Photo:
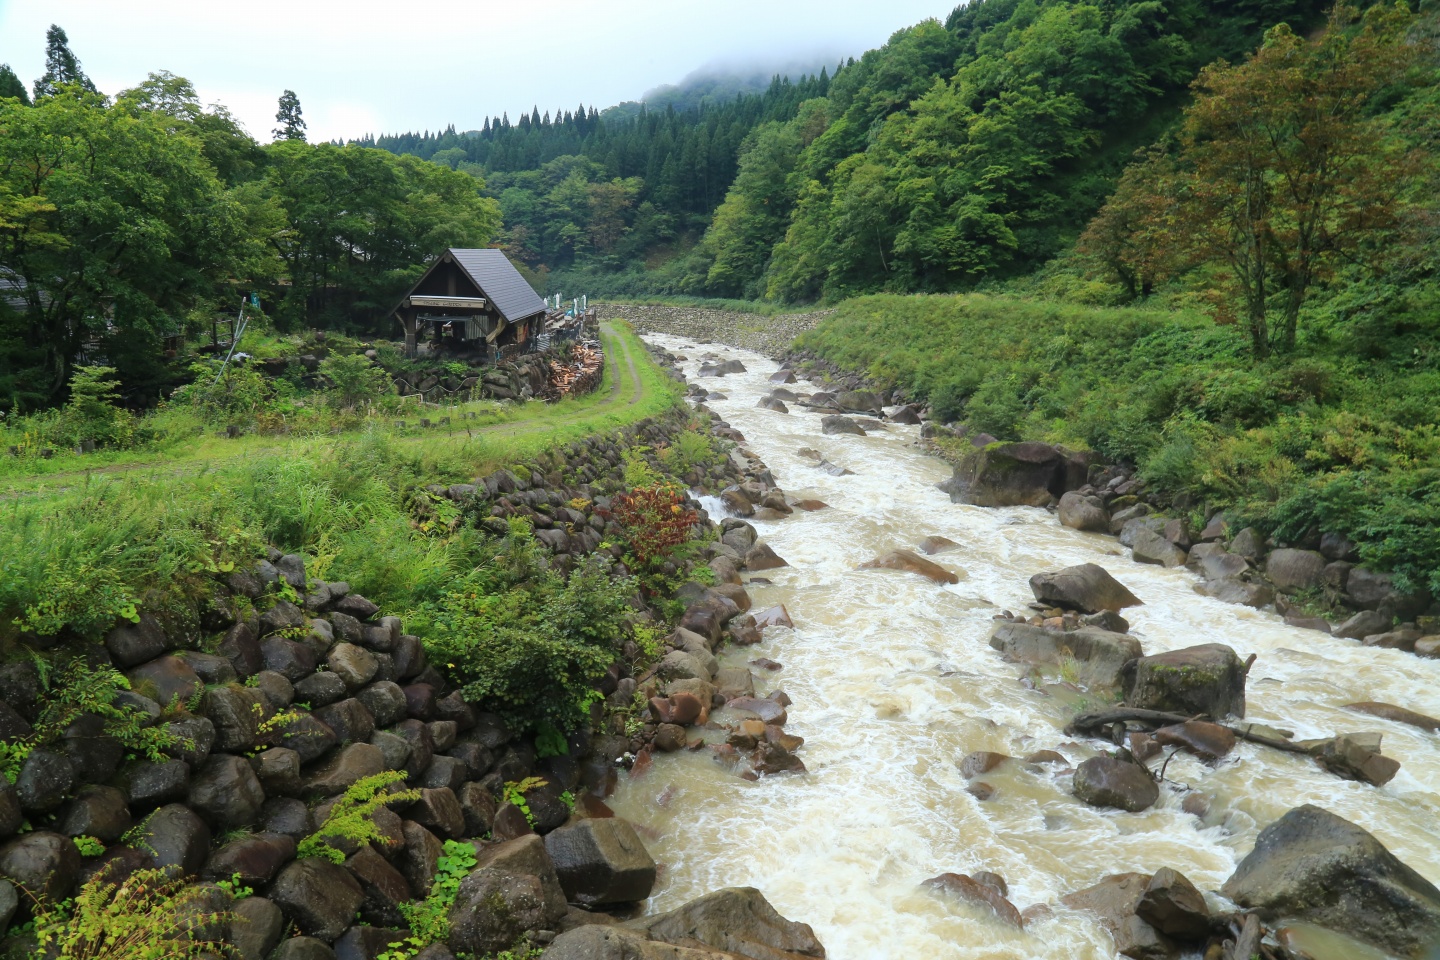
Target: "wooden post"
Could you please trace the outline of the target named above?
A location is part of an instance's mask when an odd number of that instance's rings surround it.
[[[411,308],[402,312],[401,320],[405,335],[405,355],[411,357],[416,355],[418,348],[418,339],[417,334],[418,318],[415,310]]]

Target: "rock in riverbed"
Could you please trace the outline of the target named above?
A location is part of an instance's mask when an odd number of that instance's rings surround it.
[[[1293,809],[1260,832],[1255,847],[1221,888],[1223,894],[1241,906],[1257,910],[1263,919],[1297,919],[1339,931],[1405,958],[1418,957],[1440,940],[1440,890],[1393,855],[1379,840],[1363,829],[1319,807],[1307,805]]]
[[[1031,589],[1038,601],[1065,608],[1093,614],[1105,610],[1118,611],[1127,607],[1141,605],[1142,601],[1121,584],[1102,567],[1092,562],[1056,570],[1039,573],[1030,578]]]
[[[954,573],[908,550],[893,550],[874,559],[861,564],[860,569],[886,569],[914,573],[927,578],[937,583],[948,584],[958,583],[960,578]]]

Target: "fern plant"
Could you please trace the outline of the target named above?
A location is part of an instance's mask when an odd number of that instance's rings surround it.
[[[327,818],[317,831],[300,842],[297,851],[297,858],[319,857],[337,864],[344,863],[345,854],[330,841],[334,839],[345,839],[361,845],[384,838],[372,815],[381,807],[394,803],[408,803],[420,799],[419,790],[389,791],[389,787],[406,779],[403,771],[386,771],[357,780],[336,803]]]
[[[211,910],[203,887],[190,885],[177,867],[138,870],[117,884],[103,870],[86,882],[74,899],[55,906],[39,901],[35,906],[34,933],[36,941],[35,955],[61,960],[198,960],[202,957],[239,958],[238,952],[225,939],[207,940],[196,936],[201,931],[218,925],[225,926],[235,917],[229,910]]]

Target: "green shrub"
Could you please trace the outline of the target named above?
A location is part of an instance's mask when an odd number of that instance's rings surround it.
[[[342,408],[352,408],[361,403],[376,400],[393,390],[393,385],[388,374],[362,354],[332,354],[319,363],[318,373],[329,382],[333,403]]]
[[[203,957],[239,958],[234,946],[223,939],[211,939],[203,934],[206,930],[225,929],[234,918],[232,911],[212,909],[204,887],[192,885],[179,868],[139,869],[116,883],[109,871],[101,870],[84,883],[74,900],[55,905],[42,900],[36,904],[33,932],[37,949],[33,955],[61,960],[198,960]]]
[[[363,845],[385,837],[374,819],[374,813],[382,806],[410,803],[420,798],[419,790],[391,790],[392,785],[403,782],[407,775],[402,771],[387,771],[362,778],[349,788],[333,806],[325,820],[314,833],[302,840],[297,848],[296,858],[319,857],[338,864],[345,862],[345,854],[331,842],[340,839]]]
[[[539,566],[537,549],[524,524],[516,524],[490,560],[458,580],[440,600],[423,606],[418,617],[431,661],[443,663],[462,681],[466,698],[487,704],[516,729],[533,729],[544,723],[566,732],[587,722],[589,706],[600,696],[592,684],[616,658],[625,637],[628,600],[637,587],[631,578],[611,578],[599,558],[590,557],[564,578]]]

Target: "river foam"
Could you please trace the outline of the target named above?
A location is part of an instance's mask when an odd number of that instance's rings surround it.
[[[919,886],[941,872],[995,871],[1006,878],[1017,907],[1049,902],[1116,872],[1174,867],[1208,892],[1218,888],[1264,826],[1294,806],[1314,802],[1374,832],[1392,851],[1432,881],[1440,880],[1440,738],[1414,728],[1344,711],[1343,704],[1374,699],[1440,715],[1440,663],[1287,626],[1275,614],[1222,603],[1194,593],[1195,574],[1135,563],[1113,538],[1072,531],[1038,508],[987,509],[953,504],[935,486],[950,470],[919,447],[917,427],[893,425],[864,437],[822,435],[819,415],[793,403],[789,415],[755,407],[778,364],[747,351],[652,334],[646,338],[690,359],[681,365],[693,379],[703,352],[741,360],[749,372],[698,381],[729,397],[708,405],[743,433],[789,495],[823,499],[831,508],[753,525],[790,566],[762,574],[770,583],[749,586],[756,609],[784,602],[796,628],[768,628],[761,646],[725,652],[721,663],[739,665],[762,655],[785,664],[779,674],[756,669],[758,681],[792,696],[787,730],[805,737],[806,774],[742,781],[715,764],[706,751],[658,757],[646,778],[623,782],[613,802],[618,813],[655,831],[650,851],[664,866],[648,909],[665,910],[719,886],[755,885],[784,915],[811,923],[833,960],[936,958],[1088,960],[1116,956],[1111,940],[1093,918],[1061,909],[1021,933]],[[1301,738],[1364,730],[1384,732],[1384,752],[1402,761],[1400,774],[1383,789],[1337,779],[1304,758],[1245,743],[1214,768],[1177,755],[1166,773],[1209,799],[1212,811],[1204,820],[1181,811],[1181,795],[1167,791],[1157,806],[1140,814],[1093,809],[1070,795],[1070,775],[1048,768],[1001,770],[985,776],[996,794],[984,803],[968,793],[956,763],[973,750],[992,750],[1016,756],[1054,748],[1076,765],[1096,749],[1061,732],[1079,705],[1058,689],[1028,689],[985,639],[995,613],[1026,608],[1031,573],[1080,562],[1100,563],[1146,602],[1125,612],[1148,654],[1213,641],[1259,657],[1249,677],[1247,719],[1292,730]],[[915,575],[856,567],[886,550],[913,547],[928,535],[946,536],[961,546],[932,558],[962,577],[943,588]],[[830,477],[796,452],[811,447],[855,475]]]

